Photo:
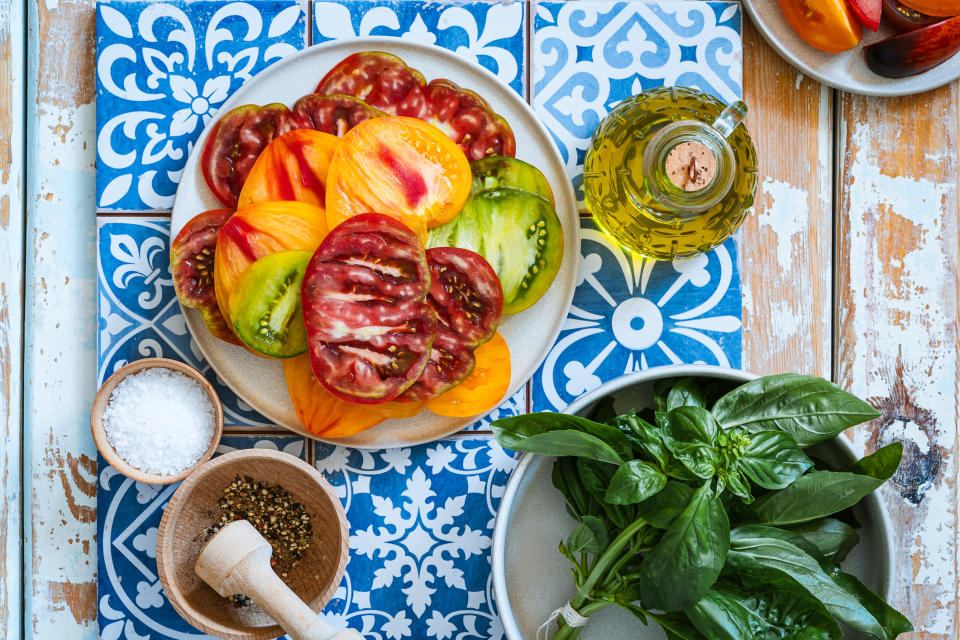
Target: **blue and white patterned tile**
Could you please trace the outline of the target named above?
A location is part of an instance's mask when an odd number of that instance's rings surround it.
[[[146,357],[165,357],[185,362],[203,372],[215,387],[223,404],[225,423],[232,426],[268,427],[273,424],[236,396],[207,363],[190,335],[174,292],[169,259],[169,218],[126,217],[118,218],[98,218],[98,379],[101,383],[118,368],[134,360]]]
[[[315,466],[327,477],[344,506],[351,528],[350,557],[345,578],[324,613],[333,626],[356,628],[368,638],[399,640],[403,638],[484,638],[498,640],[504,636],[493,601],[490,549],[494,518],[515,460],[490,437],[457,437],[426,445],[377,451],[351,449],[315,444]]]
[[[161,587],[156,568],[156,540],[163,509],[180,483],[164,486],[143,484],[124,477],[106,463],[101,456],[99,460],[98,505],[98,609],[99,637],[103,640],[131,640],[187,638],[199,640],[207,637],[192,627],[172,608]],[[224,435],[216,456],[238,449],[258,448],[280,450],[305,459],[305,439],[293,436],[244,436]]]
[[[690,86],[715,95],[727,102],[741,98],[742,61],[741,14],[738,2],[613,2],[584,0],[576,2],[535,2],[531,55],[533,106],[554,138],[581,201],[582,167],[584,155],[594,129],[616,103],[647,88],[666,85]]]
[[[197,137],[230,94],[249,78],[285,56],[305,46],[305,18],[297,0],[248,0],[237,2],[202,0],[176,2],[98,2],[97,7],[97,206],[113,210],[138,211],[170,209],[182,169]]]
[[[313,4],[313,43],[359,36],[397,36],[406,40],[443,47],[485,67],[521,95],[525,95],[525,56],[526,36],[525,20],[526,2],[505,3],[484,1],[453,2],[424,2],[408,0],[339,0],[334,2],[320,1]],[[429,69],[421,69],[429,79],[433,77]]]
[[[581,395],[620,375],[661,365],[684,363],[701,363],[740,368],[742,334],[740,280],[736,264],[736,248],[732,239],[708,253],[684,260],[655,261],[630,254],[610,241],[590,219],[581,220],[581,252],[577,290],[561,333],[533,380],[532,410],[560,410]]]

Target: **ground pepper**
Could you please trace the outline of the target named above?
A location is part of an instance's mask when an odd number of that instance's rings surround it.
[[[271,563],[275,572],[283,579],[288,578],[288,572],[299,565],[311,542],[313,530],[309,515],[302,504],[295,501],[287,491],[280,487],[259,482],[250,477],[238,477],[223,489],[223,495],[218,501],[214,524],[205,531],[208,540],[225,525],[240,519],[248,520],[274,548]],[[236,594],[232,599],[237,606],[245,606],[251,604],[250,598]]]

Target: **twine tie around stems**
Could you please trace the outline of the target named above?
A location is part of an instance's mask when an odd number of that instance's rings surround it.
[[[585,626],[588,620],[587,616],[583,616],[573,608],[569,602],[562,607],[555,609],[545,621],[538,627],[536,636],[537,640],[549,640],[549,628],[550,624],[562,616],[567,625],[571,627],[577,628]]]

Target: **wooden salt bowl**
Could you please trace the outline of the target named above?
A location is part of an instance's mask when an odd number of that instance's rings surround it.
[[[287,581],[292,590],[315,612],[319,612],[332,597],[343,576],[348,558],[349,538],[347,521],[340,502],[330,486],[316,469],[300,459],[284,453],[269,450],[249,449],[224,455],[207,462],[187,478],[170,499],[160,523],[157,541],[157,566],[163,589],[176,611],[194,627],[212,636],[232,640],[268,640],[283,635],[284,630],[257,605],[237,607],[201,580],[195,573],[196,560],[207,538],[205,530],[217,520],[217,503],[225,487],[239,476],[286,489],[294,500],[303,504],[311,519],[313,539],[301,563],[289,573]]]

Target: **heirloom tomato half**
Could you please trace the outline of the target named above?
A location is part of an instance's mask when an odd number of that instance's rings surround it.
[[[201,213],[191,219],[180,231],[172,243],[170,251],[171,269],[175,293],[183,306],[198,309],[209,332],[215,337],[236,344],[240,344],[218,307],[215,290],[214,275],[215,252],[219,231],[233,213],[233,209],[217,209]]]
[[[326,202],[328,223],[331,228],[360,213],[379,212],[392,216],[415,231],[422,241],[426,241],[426,229],[445,223],[457,215],[469,195],[472,181],[469,164],[462,151],[438,129],[418,119],[394,116],[373,119],[360,123],[345,135],[335,153],[328,177]]]
[[[235,108],[221,117],[210,132],[204,147],[201,162],[202,173],[208,186],[217,198],[226,206],[237,207],[239,195],[249,172],[262,151],[274,139],[292,130],[310,128],[310,121],[304,115],[292,113],[284,104],[271,104],[263,106],[246,105]]]
[[[438,415],[453,417],[469,417],[487,412],[500,404],[508,390],[511,378],[511,366],[509,349],[504,338],[498,331],[491,339],[478,347],[474,352],[476,362],[472,373],[462,382],[439,396],[426,402],[425,407]]]
[[[329,166],[340,139],[330,134],[307,129],[302,129],[289,132],[273,140],[262,152],[251,169],[238,198],[239,208],[255,202],[275,201],[299,201],[325,207],[326,183]]]
[[[230,321],[230,297],[244,271],[258,259],[276,252],[292,250],[314,251],[324,238],[327,231],[325,214],[323,208],[303,202],[281,201],[251,204],[238,210],[222,227],[217,242],[214,273],[215,288],[218,305],[225,318]]]
[[[315,130],[341,137],[349,130],[361,122],[373,118],[385,116],[385,112],[374,108],[359,98],[346,95],[324,95],[313,93],[300,98],[294,105],[293,110],[295,114],[303,115],[309,118]]]
[[[317,379],[332,394],[342,399],[363,404],[375,404],[392,400],[412,385],[425,369],[437,328],[436,314],[424,299],[430,287],[430,277],[424,250],[413,231],[390,216],[372,213],[355,216],[333,229],[317,250],[308,266],[302,289],[303,310],[309,345],[310,361]]]
[[[857,18],[846,0],[778,0],[782,13],[787,21],[800,37],[813,47],[832,53],[838,53],[850,49],[859,43],[862,33],[861,23]]]
[[[309,357],[305,354],[283,360],[283,368],[289,394],[296,413],[303,426],[312,433],[323,438],[338,438],[352,435],[372,427],[386,419],[412,417],[422,410],[422,404],[390,402],[374,405],[363,405],[345,401],[330,394],[316,378],[311,367]]]

